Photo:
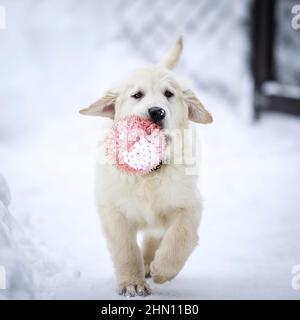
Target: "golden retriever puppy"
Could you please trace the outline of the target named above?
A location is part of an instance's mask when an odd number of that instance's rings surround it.
[[[188,165],[183,161],[176,161],[176,152],[181,154],[182,150],[176,151],[176,138],[187,130],[189,120],[199,123],[212,123],[212,115],[205,109],[192,90],[183,86],[175,77],[171,70],[175,67],[182,50],[182,38],[179,38],[175,46],[159,64],[147,66],[134,72],[117,87],[107,91],[105,95],[87,108],[80,111],[81,114],[108,117],[115,121],[129,115],[139,115],[159,124],[164,130],[169,131],[168,148],[168,158],[160,167],[146,175],[140,176],[126,174],[117,169],[109,163],[97,163],[96,194],[97,206],[115,269],[119,293],[130,296],[150,294],[150,289],[144,277],[151,277],[155,283],[163,283],[172,279],[179,273],[197,243],[197,231],[200,220],[202,208],[202,202],[200,194],[197,188],[197,175],[187,171]],[[143,241],[141,250],[137,242],[137,234],[140,230],[143,234]],[[190,142],[185,142],[181,149],[190,149]]]

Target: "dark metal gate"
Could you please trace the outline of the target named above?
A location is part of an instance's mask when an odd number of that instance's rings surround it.
[[[263,111],[275,111],[293,114],[300,115],[300,88],[297,84],[285,84],[280,81],[277,68],[278,64],[276,52],[276,42],[278,38],[279,29],[280,25],[278,19],[278,10],[282,10],[280,0],[255,0],[253,4],[252,15],[252,71],[254,82],[254,115],[257,120]],[[295,33],[294,37],[298,37],[300,44],[300,31],[294,31],[291,26],[287,33],[298,32],[298,36]],[[291,1],[287,9],[291,12],[291,7],[297,3]],[[290,25],[289,19],[285,19],[284,23]],[[289,61],[290,64],[296,63],[296,61]],[[300,57],[300,52],[298,53]]]

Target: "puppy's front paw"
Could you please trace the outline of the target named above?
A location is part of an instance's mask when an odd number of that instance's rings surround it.
[[[151,294],[151,290],[147,283],[145,282],[141,283],[124,283],[119,285],[118,292],[121,296],[122,295],[130,297],[133,297],[137,295],[140,296],[146,296]]]
[[[167,267],[162,264],[159,264],[154,261],[153,261],[150,266],[150,273],[151,277],[155,283],[161,284],[167,281],[169,281],[173,279],[176,276],[178,272],[175,272],[171,270]]]

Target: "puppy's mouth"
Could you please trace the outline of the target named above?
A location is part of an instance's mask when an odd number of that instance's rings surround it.
[[[165,129],[166,127],[166,118],[159,120],[155,120],[150,117],[147,117],[147,121],[148,120],[156,125],[161,129]]]
[[[150,118],[149,117],[149,121],[151,121],[151,122],[156,124],[160,129],[164,129],[165,128],[164,125],[164,120],[158,121],[154,121]]]

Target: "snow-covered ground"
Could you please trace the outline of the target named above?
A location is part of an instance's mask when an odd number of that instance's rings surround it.
[[[78,110],[99,97],[100,93],[129,70],[145,62],[123,39],[115,38],[109,41],[105,38],[106,30],[95,31],[97,15],[86,7],[74,9],[70,15],[65,12],[72,1],[64,1],[51,31],[48,26],[50,19],[56,17],[56,11],[44,2],[29,20],[21,13],[29,9],[30,1],[23,1],[23,7],[11,4],[7,1],[7,30],[0,33],[0,40],[4,49],[0,51],[1,84],[0,153],[0,170],[9,185],[10,193],[4,179],[0,178],[0,264],[6,268],[7,290],[0,290],[0,298],[8,299],[31,298],[56,299],[117,299],[112,266],[94,206],[93,185],[97,138],[102,128],[109,124],[109,120],[79,116]],[[251,87],[247,77],[238,78],[244,71],[238,68],[228,76],[229,82],[234,80],[233,74],[237,75],[236,84],[243,98],[232,109],[221,96],[200,90],[199,96],[214,116],[214,124],[202,127],[203,148],[202,189],[206,199],[204,215],[199,232],[200,238],[199,245],[180,274],[169,284],[156,285],[149,281],[154,294],[146,299],[273,298],[300,298],[300,291],[292,288],[292,267],[300,264],[300,202],[299,198],[300,164],[300,119],[286,115],[266,114],[259,123],[252,124],[245,116],[250,105],[249,94]],[[75,36],[73,21],[80,17],[83,23],[78,34],[86,32],[87,36]],[[220,73],[226,83],[226,65]],[[103,35],[104,44],[99,43],[99,33]],[[105,11],[100,17],[108,16]],[[67,21],[60,21],[63,15]],[[46,11],[48,16],[39,14]]]

